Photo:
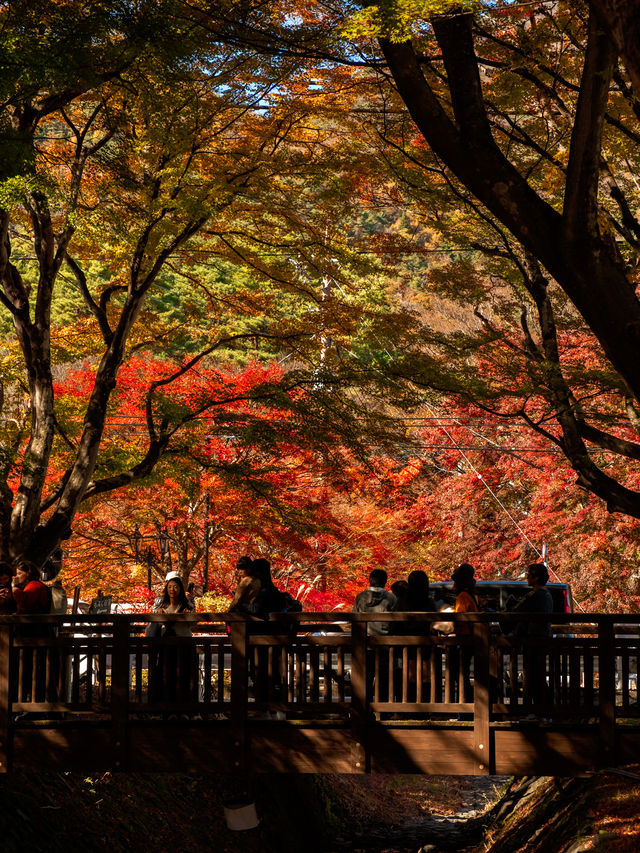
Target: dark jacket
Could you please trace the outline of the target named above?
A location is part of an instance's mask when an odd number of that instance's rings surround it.
[[[534,588],[513,607],[513,612],[528,613],[553,613],[553,600],[550,591],[543,586]],[[528,620],[517,623],[514,632],[515,636],[528,636],[547,637],[551,635],[551,626],[550,622]]]
[[[356,596],[353,610],[357,613],[383,613],[395,610],[397,602],[396,596],[392,593],[383,588],[377,587],[369,587]],[[385,635],[391,633],[391,627],[390,623],[377,621],[368,623],[368,633],[372,635]]]
[[[253,602],[242,608],[244,611],[261,619],[268,620],[270,613],[283,612],[286,610],[285,594],[278,589],[273,583],[261,586]]]

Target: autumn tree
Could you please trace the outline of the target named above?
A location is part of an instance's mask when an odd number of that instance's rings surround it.
[[[490,277],[484,280],[485,301],[479,312],[488,334],[519,350],[525,373],[536,374],[531,387],[537,406],[495,407],[495,394],[487,401],[500,415],[522,417],[564,452],[577,474],[577,483],[604,500],[609,510],[640,517],[640,497],[629,481],[605,461],[615,455],[629,465],[638,462],[637,409],[640,381],[637,355],[640,308],[636,294],[638,227],[636,210],[638,54],[632,34],[637,31],[638,4],[601,0],[549,4],[393,2],[345,4],[311,3],[300,16],[278,17],[279,3],[248,5],[232,36],[229,21],[217,22],[217,36],[245,43],[272,56],[295,57],[305,68],[329,64],[352,69],[361,94],[362,136],[376,141],[381,163],[391,164],[401,197],[411,199],[427,220],[443,204],[468,212],[464,244],[472,250],[466,261],[481,265],[503,261],[499,274],[507,290],[518,291],[520,321],[513,313],[509,330],[493,327],[487,308]],[[582,379],[565,353],[563,333],[568,325],[579,331],[598,370]],[[422,369],[414,358],[399,374],[426,387],[466,391],[428,360]],[[591,404],[596,372],[603,383],[602,405]],[[478,384],[469,396],[481,402],[485,391]],[[404,167],[398,167],[398,154],[406,156]]]
[[[234,565],[240,554],[264,555],[271,559],[278,582],[306,600],[331,606],[352,600],[344,584],[362,583],[373,565],[394,560],[400,572],[405,562],[394,552],[393,541],[404,526],[399,517],[405,506],[396,503],[386,484],[401,481],[396,460],[379,451],[364,460],[328,425],[324,430],[332,451],[302,425],[314,407],[300,408],[300,418],[282,395],[278,406],[264,393],[287,375],[281,365],[249,363],[245,368],[201,366],[196,377],[186,375],[172,384],[172,406],[191,412],[194,395],[217,400],[216,406],[190,422],[188,431],[171,444],[151,477],[124,489],[90,497],[75,516],[73,541],[65,544],[65,581],[80,583],[88,595],[101,588],[124,600],[139,599],[143,584],[155,590],[170,568],[179,572],[185,583],[191,580],[225,596],[235,587]],[[123,365],[111,401],[98,468],[108,470],[136,455],[146,439],[145,398],[149,377],[167,374],[167,362],[139,353]],[[92,385],[95,371],[89,364],[69,371],[54,387],[62,428],[71,436],[78,429],[77,416]],[[61,445],[52,456],[51,476],[66,468],[69,449]],[[298,397],[317,392],[299,387]]]
[[[174,388],[221,351],[264,341],[270,354],[288,353],[293,361],[285,379],[261,390],[261,399],[288,404],[306,430],[330,445],[331,424],[356,441],[358,400],[351,391],[368,368],[362,358],[341,372],[339,361],[326,359],[326,339],[355,345],[369,322],[384,326],[383,298],[373,308],[350,296],[343,300],[326,288],[325,263],[336,282],[351,274],[335,191],[328,193],[317,161],[336,147],[331,128],[315,124],[284,81],[291,78],[291,63],[276,63],[251,48],[236,46],[202,26],[194,8],[168,1],[160,3],[19,3],[3,6],[1,36],[5,54],[2,83],[3,168],[0,257],[0,307],[14,328],[4,345],[0,526],[4,556],[42,561],[68,533],[81,503],[148,476],[182,428],[221,403],[219,397],[194,394],[188,408],[174,406]],[[165,375],[149,380],[144,407],[147,443],[125,459],[110,454],[104,440],[106,419],[120,369],[133,350],[144,348],[173,354]],[[69,427],[56,401],[53,377],[84,356],[96,364],[91,386],[76,415],[80,430]],[[250,280],[238,301],[210,289],[201,268],[223,262],[250,271]],[[168,294],[189,302],[188,282],[211,316],[186,326],[167,319]],[[64,329],[55,325],[60,290],[70,299],[72,281],[76,319]],[[63,467],[51,464],[57,446],[65,447]],[[295,390],[313,387],[313,405]],[[328,238],[328,206],[332,206],[334,238]],[[325,207],[320,228],[316,212]]]

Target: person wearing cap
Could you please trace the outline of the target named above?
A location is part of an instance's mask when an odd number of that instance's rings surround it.
[[[154,701],[181,701],[190,702],[195,700],[197,683],[197,653],[194,644],[179,645],[170,644],[153,650],[150,661],[150,672],[152,680],[150,687],[150,698]],[[153,612],[168,615],[175,615],[193,612],[193,608],[187,598],[181,576],[177,571],[171,571],[166,575],[163,593],[155,600]],[[150,622],[144,635],[148,637],[171,637],[192,638],[192,623],[184,621]]]

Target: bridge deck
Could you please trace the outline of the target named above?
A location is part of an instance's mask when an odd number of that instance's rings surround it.
[[[196,614],[174,620],[192,623],[193,637],[145,637],[146,616],[0,617],[0,769],[111,770],[196,772],[214,767],[240,772],[387,773],[571,775],[637,761],[640,754],[640,710],[637,687],[640,652],[640,619],[636,616],[587,615],[555,617],[552,638],[508,637],[514,617],[489,613],[454,616],[458,633],[447,637],[430,634],[430,614],[395,614],[385,617],[393,633],[371,637],[366,625],[380,618],[362,614],[291,614],[270,623],[247,621],[233,614]]]

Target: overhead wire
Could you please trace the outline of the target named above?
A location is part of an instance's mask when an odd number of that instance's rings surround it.
[[[438,423],[439,427],[444,431],[451,442],[451,448],[459,452],[484,487],[515,527],[520,535],[544,563],[553,576],[561,583],[566,583],[548,563],[537,546],[533,544],[521,526],[505,506],[469,458],[462,447],[458,446],[454,438],[445,425]],[[424,398],[421,403],[432,412],[431,416],[434,421],[439,421],[438,416],[435,410]],[[392,362],[394,358],[374,332],[374,336]],[[580,601],[576,600],[572,595],[574,602],[584,613],[585,609]],[[346,351],[357,360],[362,361],[358,355],[351,350]],[[400,386],[399,380],[391,379],[393,383]],[[466,428],[465,424],[460,424],[461,427]],[[451,416],[447,416],[451,419],[456,420]]]

